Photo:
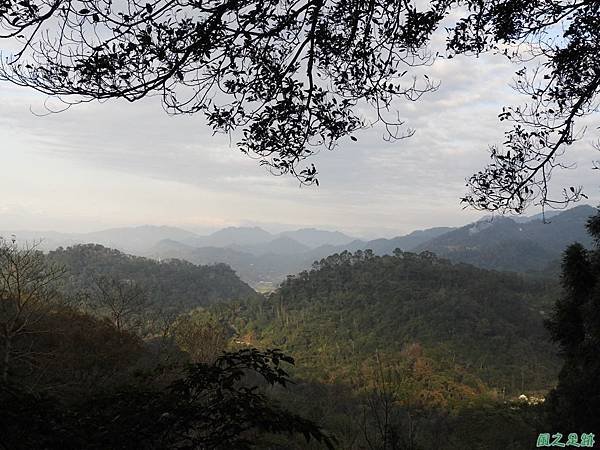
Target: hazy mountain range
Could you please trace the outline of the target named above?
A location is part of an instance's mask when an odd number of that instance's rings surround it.
[[[585,204],[545,218],[545,223],[539,215],[534,216],[533,220],[517,222],[511,218],[503,217],[480,221],[451,231],[417,246],[413,250],[417,252],[428,250],[442,257],[488,269],[527,272],[537,272],[547,270],[560,259],[562,253],[569,244],[579,242],[590,248],[593,240],[587,233],[585,225],[589,217],[596,214],[596,209]]]
[[[231,266],[242,279],[254,287],[276,285],[288,275],[310,268],[313,262],[335,253],[371,249],[377,255],[391,254],[396,247],[406,251],[431,251],[452,261],[469,263],[483,268],[523,272],[544,272],[556,266],[564,247],[577,240],[590,247],[591,241],[585,230],[587,218],[596,213],[596,209],[585,204],[562,212],[553,212],[545,215],[545,222],[540,214],[529,217],[488,217],[459,228],[439,227],[415,231],[410,234],[389,239],[359,240],[338,231],[330,231],[308,228],[274,234],[258,227],[229,227],[204,236],[180,228],[164,226],[146,226],[118,228],[89,233],[75,233],[16,231],[0,232],[3,237],[14,235],[21,241],[41,240],[40,249],[48,250],[84,243],[96,243],[132,254],[159,259],[182,259],[197,264],[225,263]]]

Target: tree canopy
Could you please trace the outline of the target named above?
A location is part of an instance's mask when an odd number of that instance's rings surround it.
[[[600,5],[594,0],[498,0],[476,1],[469,0],[465,2],[470,12],[466,17],[460,19],[449,41],[449,47],[459,53],[470,52],[478,53],[489,50],[501,52],[517,63],[523,64],[516,73],[515,89],[526,97],[526,104],[504,107],[499,120],[512,122],[502,147],[491,146],[492,163],[469,180],[470,192],[463,200],[477,208],[488,210],[512,210],[520,212],[535,199],[543,206],[560,206],[586,197],[581,186],[570,186],[565,189],[561,198],[552,198],[548,184],[554,167],[568,167],[568,162],[561,158],[566,147],[583,136],[583,129],[577,127],[577,119],[596,111],[600,86]]]
[[[186,330],[180,326],[185,320],[179,320],[175,344],[183,344],[180,352],[166,333],[145,339],[121,320],[108,320],[79,310],[61,295],[59,283],[77,281],[64,268],[52,263],[33,247],[20,247],[13,241],[0,241],[0,449],[180,449],[255,448],[260,441],[274,435],[298,436],[331,449],[336,442],[317,423],[292,412],[271,398],[268,388],[285,388],[292,382],[285,367],[294,364],[294,359],[278,350],[244,349],[226,353],[224,338],[214,342],[211,355],[187,347],[186,337],[193,333],[191,325],[198,325],[195,337],[202,339],[215,332],[217,323],[204,321],[214,327],[201,334],[203,317],[199,310],[189,317]],[[117,297],[116,305],[119,313],[123,312],[120,303],[125,295],[128,302],[139,293],[134,284],[103,282],[104,298]]]
[[[550,385],[556,374],[557,362],[543,326],[544,311],[549,309],[554,287],[541,281],[477,268],[466,264],[453,264],[428,252],[417,255],[397,250],[393,256],[377,256],[368,250],[332,255],[314,264],[313,269],[289,277],[267,300],[214,305],[211,311],[228,323],[241,340],[247,344],[283,348],[303,363],[299,367],[309,379],[330,380],[348,380],[357,373],[360,365],[377,353],[395,363],[406,361],[407,349],[418,343],[428,361],[429,371],[408,374],[402,384],[417,374],[426,384],[403,384],[408,395],[447,405],[486,386],[508,393],[522,393],[526,385],[531,389],[544,389]]]
[[[553,426],[567,428],[584,432],[591,429],[597,430],[600,425],[598,413],[600,409],[600,390],[597,379],[600,375],[600,365],[598,361],[598,343],[600,339],[600,294],[598,280],[600,257],[600,214],[589,219],[588,229],[595,242],[595,249],[591,251],[577,243],[572,245],[564,252],[562,270],[563,297],[557,301],[552,315],[546,324],[554,341],[559,344],[564,361],[556,388],[549,394],[548,409]]]
[[[159,262],[147,258],[128,255],[116,250],[93,244],[71,246],[66,249],[60,248],[50,252],[47,256],[48,261],[62,266],[67,270],[69,282],[62,286],[63,294],[73,297],[81,293],[90,299],[97,312],[114,312],[126,306],[128,297],[135,302],[129,302],[128,308],[136,303],[139,309],[159,308],[164,311],[180,312],[199,306],[205,306],[214,302],[224,301],[234,298],[245,298],[257,295],[251,288],[240,280],[229,266],[221,264],[198,266],[188,262],[173,259]],[[145,308],[140,308],[143,303]]]
[[[435,33],[442,33],[447,42],[442,57],[487,52],[501,52],[518,65],[516,89],[526,97],[525,105],[505,107],[499,120],[512,122],[502,146],[491,146],[491,163],[468,181],[469,190],[462,200],[477,209],[521,211],[532,202],[556,207],[584,197],[581,186],[567,186],[561,198],[553,198],[547,186],[553,169],[568,165],[562,154],[579,136],[577,120],[595,110],[600,82],[600,65],[598,58],[600,7],[594,0],[436,0],[431,2],[374,0],[369,2],[341,0],[258,1],[254,0],[201,1],[167,0],[113,2],[109,0],[3,0],[0,4],[0,36],[14,41],[18,48],[1,63],[0,78],[59,97],[68,103],[116,98],[134,101],[150,95],[160,95],[167,111],[174,114],[203,113],[209,125],[217,132],[235,133],[241,151],[255,157],[278,174],[290,173],[306,184],[318,183],[316,167],[302,162],[321,148],[332,148],[345,137],[372,123],[383,122],[388,139],[411,135],[397,112],[397,100],[415,101],[438,85],[413,67],[431,64],[435,58],[431,45]],[[374,112],[372,120],[360,115],[366,105]]]

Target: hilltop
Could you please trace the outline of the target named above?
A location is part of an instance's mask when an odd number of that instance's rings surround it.
[[[556,276],[560,254],[566,246],[576,241],[590,247],[591,241],[585,229],[586,220],[597,211],[587,204],[563,211],[553,211],[542,216],[538,214],[528,217],[488,217],[458,228],[441,226],[412,232],[406,235],[368,240],[356,239],[341,232],[306,228],[278,233],[271,233],[259,227],[229,227],[204,236],[175,227],[149,226],[110,229],[92,233],[68,234],[53,232],[14,232],[20,240],[44,239],[39,247],[45,250],[52,250],[58,247],[87,243],[96,243],[128,253],[159,260],[175,258],[202,265],[223,263],[232,267],[242,280],[254,287],[273,289],[288,276],[310,268],[313,263],[335,253],[371,250],[377,255],[391,255],[396,248],[414,252],[429,251],[456,262],[463,262],[487,269],[537,274],[544,276]],[[11,231],[0,235],[10,235]]]
[[[297,357],[299,369],[307,378],[322,380],[346,380],[360,375],[361,368],[376,355],[390,365],[404,368],[418,385],[410,395],[426,395],[451,404],[457,391],[464,398],[485,392],[516,393],[523,389],[546,389],[554,382],[558,366],[555,349],[549,343],[543,323],[556,294],[553,287],[539,281],[527,280],[516,274],[505,274],[481,269],[465,264],[455,264],[427,253],[420,255],[397,251],[394,256],[376,256],[369,252],[345,253],[328,257],[312,269],[289,278],[266,301],[233,307],[237,313],[227,310],[227,304],[217,307],[243,338],[255,345],[280,347]],[[415,358],[423,365],[424,373],[416,373]]]
[[[577,241],[589,248],[592,244],[592,239],[586,231],[585,225],[589,217],[596,214],[596,209],[586,205],[582,205],[556,214],[544,221],[538,216],[527,222],[519,222],[507,217],[499,217],[483,220],[448,232],[416,247],[415,252],[430,251],[441,257],[455,261],[469,263],[483,268],[521,272],[543,271],[558,260],[567,246]]]
[[[116,250],[94,244],[76,245],[65,249],[60,248],[47,254],[48,261],[66,266],[68,283],[64,286],[68,293],[74,294],[89,291],[99,277],[106,277],[118,280],[133,280],[143,289],[152,305],[166,310],[185,311],[201,306],[238,299],[244,299],[257,296],[255,291],[242,281],[229,266],[222,264],[200,266],[181,260],[156,261],[151,259],[129,255]]]

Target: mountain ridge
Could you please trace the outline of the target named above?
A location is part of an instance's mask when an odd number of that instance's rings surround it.
[[[416,252],[429,251],[456,262],[464,262],[488,269],[522,272],[534,272],[546,276],[555,274],[562,251],[571,243],[578,241],[590,247],[591,241],[585,229],[587,218],[595,213],[596,209],[588,205],[581,205],[564,211],[547,213],[544,222],[539,214],[518,218],[503,216],[487,217],[460,227],[437,227],[414,231],[405,235],[369,240],[355,239],[341,232],[306,228],[278,233],[271,233],[259,227],[228,227],[205,236],[175,227],[150,225],[109,229],[91,233],[74,234],[46,232],[50,239],[40,244],[40,249],[48,251],[60,247],[92,242],[121,250],[127,253],[158,259],[184,259],[196,264],[209,264],[224,263],[230,265],[244,281],[255,287],[259,285],[274,287],[289,275],[310,268],[314,262],[336,253],[372,250],[375,255],[390,255],[397,249]],[[35,232],[21,232],[25,238],[35,237]]]
[[[544,222],[540,219],[524,222],[517,222],[508,217],[496,217],[491,220],[472,223],[446,233],[416,247],[415,252],[430,251],[441,257],[457,262],[462,262],[488,269],[516,271],[518,272],[543,271],[547,265],[560,258],[562,253],[569,244],[579,242],[588,247],[592,246],[592,241],[585,228],[588,218],[596,213],[596,209],[588,205],[581,205],[554,215],[551,220]]]

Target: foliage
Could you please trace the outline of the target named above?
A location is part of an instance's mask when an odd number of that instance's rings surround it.
[[[143,361],[147,356],[147,352],[141,339],[136,335],[117,329],[109,322],[80,312],[72,308],[61,307],[55,309],[42,320],[39,324],[44,333],[36,333],[24,337],[21,344],[31,350],[30,364],[14,372],[13,382],[17,382],[21,387],[34,392],[52,392],[64,398],[69,398],[84,395],[100,386],[107,388],[123,383],[134,372],[143,367]]]
[[[27,0],[19,2],[6,1],[0,10],[0,24],[5,31],[4,37],[24,36],[21,49],[0,71],[1,78],[64,98],[77,95],[76,100],[119,98],[134,101],[149,95],[159,93],[167,110],[173,113],[204,113],[209,124],[217,131],[241,130],[240,150],[255,156],[277,173],[291,173],[304,183],[316,183],[316,170],[313,165],[299,169],[298,164],[315,152],[315,147],[333,148],[338,140],[364,126],[364,119],[357,114],[357,105],[366,103],[376,110],[376,119],[388,125],[389,137],[401,137],[397,128],[403,123],[387,111],[394,99],[414,100],[435,87],[426,76],[419,81],[406,77],[409,67],[430,63],[431,55],[422,46],[444,13],[435,9],[446,1],[435,1],[429,9],[419,10],[412,3],[379,1],[363,4],[337,0],[333,1],[263,2],[249,0],[196,2],[160,0],[145,3],[133,0],[122,6],[106,1],[84,0],[80,6],[72,8],[62,1]]]
[[[13,372],[22,366],[31,366],[35,364],[35,355],[28,346],[29,336],[46,332],[40,323],[60,301],[60,297],[57,287],[58,281],[64,276],[64,270],[59,266],[46,264],[42,253],[36,249],[35,245],[21,248],[17,244],[15,240],[9,241],[0,238],[0,344],[1,348],[0,371],[0,380],[5,383],[14,376]]]
[[[255,292],[238,278],[231,268],[224,264],[219,264],[208,266],[198,266],[188,262],[177,260],[171,260],[159,262],[150,259],[123,254],[117,250],[109,249],[99,245],[85,244],[49,252],[47,260],[65,266],[68,271],[68,277],[64,286],[65,293],[72,295],[85,293],[89,298],[102,297],[102,290],[98,288],[98,282],[108,287],[116,283],[115,288],[129,284],[143,290],[150,307],[163,311],[179,312],[231,299],[255,296]]]
[[[455,410],[406,404],[395,399],[393,379],[367,390],[358,390],[340,380],[334,384],[302,382],[276,394],[289,408],[308,418],[319,421],[339,439],[339,449],[358,450],[424,449],[454,450],[475,449],[485,450],[530,449],[535,445],[537,433],[549,429],[545,422],[542,405],[531,406],[523,402],[502,402],[481,398],[475,399]],[[273,440],[272,448],[284,448],[292,450],[319,449],[318,445],[308,447],[304,441],[287,439],[285,442]]]
[[[187,314],[179,316],[173,323],[171,332],[178,347],[189,355],[191,361],[208,363],[212,362],[226,349],[230,336],[230,330],[218,321],[215,316],[203,310],[196,309]]]
[[[304,184],[318,183],[315,165],[298,166],[320,147],[333,148],[339,140],[369,124],[358,112],[367,104],[375,114],[372,122],[384,122],[389,138],[401,138],[413,132],[399,128],[404,122],[394,114],[397,99],[414,101],[438,86],[417,70],[410,81],[408,73],[413,67],[433,63],[431,45],[440,31],[447,39],[445,57],[486,52],[502,53],[518,65],[516,89],[529,103],[505,107],[498,118],[512,123],[502,147],[491,146],[492,163],[469,180],[470,191],[462,200],[478,209],[522,212],[534,200],[543,206],[560,206],[585,197],[580,186],[569,186],[557,200],[549,193],[548,182],[554,168],[568,166],[561,157],[567,147],[583,135],[575,128],[579,118],[595,112],[600,86],[599,46],[600,10],[595,0],[436,0],[431,2],[374,0],[362,3],[343,0],[269,1],[243,0],[192,2],[180,0],[127,1],[119,4],[106,0],[84,0],[74,7],[69,0],[6,0],[0,4],[0,38],[11,38],[17,52],[6,58],[0,69],[0,78],[62,98],[68,104],[95,99],[121,98],[132,102],[157,93],[169,113],[203,113],[213,130],[239,135],[238,144],[242,152],[255,156],[276,174],[291,173]]]
[[[214,332],[216,323],[200,311],[181,317],[174,329],[189,340],[181,343],[194,345],[196,349],[182,348],[197,360],[211,349],[210,362],[185,363],[185,352],[168,359],[159,353],[171,342],[168,335],[156,336],[145,341],[130,330],[124,317],[101,318],[92,316],[62,303],[56,280],[66,271],[57,271],[50,261],[57,261],[29,248],[21,249],[13,241],[0,247],[0,269],[3,330],[3,377],[0,381],[0,449],[158,449],[253,448],[265,434],[298,434],[332,449],[334,441],[314,422],[288,411],[272,401],[267,395],[268,388],[287,386],[291,382],[283,364],[293,364],[293,359],[280,351],[248,349],[216,355],[218,348],[202,349],[203,342],[194,341],[208,337],[205,327]],[[100,289],[106,306],[110,308],[109,298],[137,297],[139,289],[128,281],[125,285],[100,279]],[[86,246],[77,250],[107,253],[106,249]],[[125,256],[114,252],[111,256],[121,259]],[[27,364],[18,363],[27,355]],[[141,267],[149,266],[140,258]],[[64,258],[65,250],[56,253]]]
[[[107,315],[119,331],[126,329],[131,329],[141,325],[138,322],[144,306],[147,301],[145,291],[132,280],[121,280],[109,279],[105,277],[99,277],[95,281],[94,297],[92,301],[92,307],[97,308],[98,313]]]
[[[189,449],[252,448],[259,433],[302,434],[307,441],[314,439],[332,449],[334,441],[314,423],[275,405],[254,385],[248,385],[245,381],[251,373],[262,378],[268,385],[285,385],[291,381],[280,363],[293,363],[293,359],[276,350],[261,351],[251,349],[222,355],[211,365],[199,363],[189,366],[184,377],[173,381],[165,390],[154,387],[133,387],[112,392],[99,392],[65,408],[50,398],[40,398],[12,388],[2,387],[0,405],[3,420],[0,424],[0,434],[4,447],[14,449],[30,448],[93,449],[157,449],[172,448]],[[16,430],[30,423],[35,426],[24,441]]]
[[[107,321],[95,318],[78,311],[60,292],[60,284],[66,276],[66,270],[60,265],[48,262],[44,255],[33,246],[19,247],[16,241],[1,241],[0,246],[0,314],[2,359],[0,363],[3,384],[18,384],[20,389],[31,391],[58,392],[64,397],[80,394],[100,383],[107,387],[123,380],[140,356],[142,345],[140,339],[120,329],[115,329]]]
[[[595,0],[574,1],[566,0],[467,0],[461,2],[469,12],[458,20],[448,44],[450,50],[459,53],[479,53],[490,50],[502,53],[523,67],[516,72],[517,77],[515,89],[528,100],[524,105],[505,107],[499,117],[500,121],[508,121],[512,126],[505,134],[505,141],[502,147],[492,146],[490,150],[492,163],[469,180],[471,192],[462,199],[477,209],[522,212],[533,200],[544,206],[562,206],[585,197],[580,186],[568,186],[559,199],[551,195],[548,184],[554,168],[571,166],[561,158],[566,147],[582,137],[584,129],[576,129],[577,121],[582,117],[596,112],[600,82],[600,7]]]
[[[598,280],[600,269],[600,213],[589,220],[588,225],[589,232],[594,239],[596,248],[590,252],[578,244],[573,244],[564,253],[562,271],[563,296],[556,304],[552,315],[546,324],[553,338],[560,346],[564,364],[560,372],[558,384],[551,394],[548,402],[550,416],[556,428],[577,432],[588,432],[600,429],[600,387],[598,383],[600,376],[600,362],[598,356],[598,344],[600,340],[600,293]]]
[[[455,265],[427,253],[418,255],[396,251],[394,256],[376,256],[368,251],[333,255],[316,263],[314,269],[289,278],[266,302],[257,301],[219,306],[213,310],[230,323],[241,339],[252,345],[279,346],[295,355],[300,364],[298,369],[305,378],[330,382],[345,382],[359,378],[363,386],[371,386],[374,379],[370,361],[378,353],[388,371],[395,374],[395,385],[404,399],[423,404],[450,407],[480,395],[502,396],[521,392],[525,389],[543,389],[550,386],[556,374],[557,362],[543,327],[542,308],[549,307],[544,284],[515,275],[486,271],[462,264]]]

